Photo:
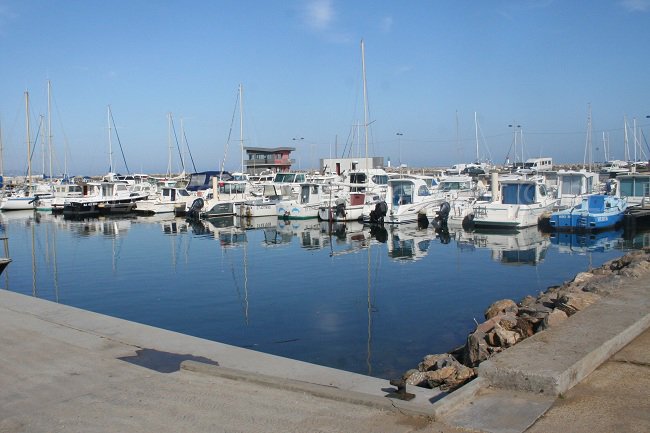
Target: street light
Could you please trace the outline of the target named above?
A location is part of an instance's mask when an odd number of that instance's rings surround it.
[[[403,135],[403,133],[397,131],[396,136],[398,136],[398,163],[401,168],[401,138]]]

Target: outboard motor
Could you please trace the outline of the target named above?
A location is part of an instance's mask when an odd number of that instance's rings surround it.
[[[346,204],[344,199],[337,199],[336,201],[335,211],[335,215],[338,219],[339,217],[344,218],[346,215]]]
[[[446,201],[441,204],[439,209],[436,213],[436,215],[433,221],[434,226],[438,229],[443,228],[447,228],[447,223],[450,211],[450,204]]]
[[[442,244],[447,244],[450,242],[451,236],[450,236],[447,224],[450,211],[450,204],[446,201],[441,204],[439,209],[436,213],[436,216],[433,221],[433,224],[435,228],[435,231]]]
[[[386,216],[388,208],[386,202],[382,201],[375,204],[375,209],[370,212],[370,222],[374,224],[384,224],[384,217]]]
[[[187,210],[186,215],[186,219],[191,220],[198,220],[200,215],[200,212],[204,205],[205,204],[203,199],[201,198],[196,198],[192,203],[189,209]]]

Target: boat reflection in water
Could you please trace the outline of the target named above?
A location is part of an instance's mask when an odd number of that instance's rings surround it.
[[[481,249],[486,248],[492,250],[492,259],[501,263],[516,265],[525,264],[536,265],[543,261],[551,242],[548,235],[539,231],[537,227],[529,227],[517,230],[498,230],[492,231],[482,230],[478,230],[471,232],[460,230],[455,231],[453,236],[459,247],[467,249],[469,246]]]
[[[388,227],[387,236],[387,247],[389,257],[396,260],[419,260],[426,256],[428,252],[432,242],[436,237],[436,232],[416,223],[401,224],[399,227],[392,225]]]
[[[620,249],[622,246],[623,229],[600,232],[585,232],[581,233],[571,232],[554,232],[550,234],[550,238],[553,245],[557,245],[559,252],[566,253],[575,253],[584,254],[588,252],[602,252],[614,249]]]
[[[300,220],[277,218],[277,230],[281,237],[283,239],[289,242],[295,237],[297,238],[301,248],[312,249],[320,249],[324,247],[321,236],[320,227],[320,223],[317,218]]]

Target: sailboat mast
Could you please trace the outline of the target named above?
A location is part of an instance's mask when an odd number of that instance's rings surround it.
[[[172,138],[171,140],[172,132],[172,114],[170,111],[168,114],[168,165],[166,175],[167,179],[171,179],[172,165]]]
[[[181,117],[180,121],[181,125],[181,147],[184,151],[180,152],[180,157],[181,167],[183,175],[185,174],[185,162],[184,164],[185,156],[185,150],[188,146],[185,132],[184,127],[184,119]]]
[[[361,41],[362,67],[362,81],[363,85],[364,105],[364,121],[365,143],[365,157],[366,161],[365,165],[367,170],[369,169],[368,150],[368,101],[366,79],[365,56],[365,48],[363,38]]]
[[[629,149],[628,140],[628,128],[627,119],[625,115],[624,118],[624,160],[629,163],[630,159]]]
[[[52,139],[51,116],[51,84],[50,80],[47,81],[48,97],[48,127],[47,125],[48,131],[48,141],[49,163],[49,170],[50,182],[52,179]]]
[[[0,122],[0,178],[4,179],[3,154],[3,144],[2,131],[1,120]],[[3,186],[3,190],[4,188],[4,181],[2,182]]]
[[[26,126],[27,148],[28,175],[27,181],[27,185],[31,187],[31,141],[30,130],[29,107],[29,94],[26,90],[24,94],[25,96],[26,118]]]
[[[585,146],[585,150],[583,162],[583,168],[588,164],[589,171],[593,170],[592,169],[592,125],[591,110],[591,106],[592,105],[588,104],[588,113],[587,132],[587,136]]]
[[[239,106],[240,110],[240,146],[241,156],[240,154],[241,162],[241,173],[244,173],[244,147],[243,124],[243,87],[241,83],[239,86],[239,98],[240,102]]]
[[[45,175],[45,165],[46,145],[45,136],[46,135],[42,134],[40,135],[41,139],[41,148],[42,166],[41,171],[43,179],[44,181]],[[39,126],[38,131],[42,131],[44,127],[44,116],[40,114],[39,119]],[[36,147],[36,142],[35,145]]]
[[[113,173],[112,149],[112,140],[111,119],[111,109],[109,104],[108,106],[107,113],[108,129],[108,133],[109,155],[109,173]]]
[[[637,161],[637,133],[636,118],[637,117],[633,118],[633,131],[634,151],[634,163],[638,162]]]
[[[478,131],[477,112],[474,113],[475,121],[475,131],[476,151],[476,162],[478,163],[480,159],[479,158],[479,148]]]

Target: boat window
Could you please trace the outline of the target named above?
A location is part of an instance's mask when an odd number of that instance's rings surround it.
[[[371,178],[374,183],[378,185],[386,185],[388,182],[388,176],[386,175],[373,175]]]
[[[429,196],[430,194],[430,192],[427,186],[425,185],[421,185],[418,190],[418,196]]]
[[[535,203],[535,184],[504,184],[502,188],[502,200],[503,204],[521,204],[526,205]]]
[[[309,185],[303,185],[301,188],[301,192],[300,199],[301,203],[309,203],[310,187]]]
[[[543,197],[547,195],[546,185],[540,185],[539,192],[540,190],[540,195]]]
[[[621,196],[630,197],[628,196],[633,196],[634,186],[634,178],[618,178],[620,179],[619,183],[620,187],[619,191]]]
[[[640,197],[649,195],[648,194],[648,193],[650,182],[650,177],[636,177],[635,182],[634,195]]]
[[[394,182],[392,188],[393,191],[392,196],[392,202],[395,206],[412,203],[413,199],[414,189],[414,185],[409,182]]]
[[[582,176],[578,175],[566,175],[561,177],[561,195],[578,195],[582,193],[581,188],[581,182]]]
[[[350,176],[350,183],[361,184],[366,183],[366,174],[364,173],[352,173]]]

